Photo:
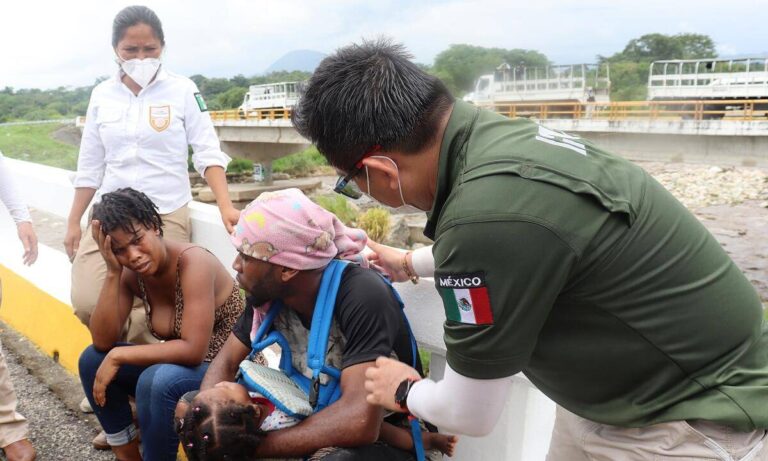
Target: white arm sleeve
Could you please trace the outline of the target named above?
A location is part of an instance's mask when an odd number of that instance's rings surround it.
[[[193,148],[192,161],[195,169],[201,176],[205,177],[205,170],[210,166],[219,166],[226,170],[231,158],[221,150],[220,143],[209,113],[201,108],[196,96],[200,92],[192,80],[188,82],[190,86],[185,93],[185,102],[184,123],[188,143]]]
[[[73,182],[74,188],[86,188],[99,189],[102,183],[105,174],[106,166],[105,158],[106,154],[105,147],[99,133],[99,126],[97,122],[97,109],[99,102],[99,87],[96,87],[92,92],[88,107],[86,114],[85,125],[83,129],[78,159],[77,171]]]
[[[26,221],[31,222],[31,217],[27,207],[21,199],[16,189],[11,176],[4,161],[4,156],[0,152],[0,200],[7,208],[15,223],[18,223]]]
[[[447,364],[444,379],[438,382],[427,379],[415,383],[408,394],[407,405],[412,414],[435,425],[443,432],[479,437],[489,434],[495,426],[505,405],[512,381],[510,377],[484,380],[470,378],[460,375]]]
[[[432,245],[420,248],[413,251],[411,257],[411,262],[415,273],[420,277],[430,277],[434,276],[435,267],[433,254],[432,253]]]

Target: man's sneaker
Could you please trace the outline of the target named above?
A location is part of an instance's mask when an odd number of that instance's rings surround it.
[[[80,410],[84,413],[92,413],[94,412],[87,398],[85,396],[81,402],[80,402],[79,406]]]

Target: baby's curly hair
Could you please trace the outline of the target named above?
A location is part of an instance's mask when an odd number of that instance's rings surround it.
[[[176,427],[181,443],[189,461],[241,461],[256,459],[254,453],[261,441],[263,434],[258,426],[258,416],[254,407],[231,402],[221,405],[212,405],[201,402],[195,402],[190,405],[183,419],[176,421]]]
[[[100,221],[102,230],[107,233],[119,228],[127,233],[135,234],[134,222],[138,223],[149,229],[158,229],[161,236],[163,235],[162,226],[163,224],[156,205],[143,193],[130,188],[122,188],[103,195],[100,202],[94,205],[92,219]]]

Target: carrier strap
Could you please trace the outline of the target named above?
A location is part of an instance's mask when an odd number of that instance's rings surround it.
[[[307,359],[307,366],[314,372],[310,388],[309,401],[312,408],[316,407],[319,394],[320,374],[325,373],[336,379],[340,379],[340,373],[338,369],[326,366],[326,353],[337,295],[342,275],[349,261],[333,259],[324,270],[314,309],[308,344]]]

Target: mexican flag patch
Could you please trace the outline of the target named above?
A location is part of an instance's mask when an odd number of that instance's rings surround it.
[[[201,94],[202,93],[197,92],[193,94],[195,98],[199,108],[201,112],[209,111],[206,104]]]
[[[436,275],[436,286],[443,300],[447,318],[456,322],[479,325],[489,325],[494,323],[487,289],[484,274],[480,273],[466,274]]]

